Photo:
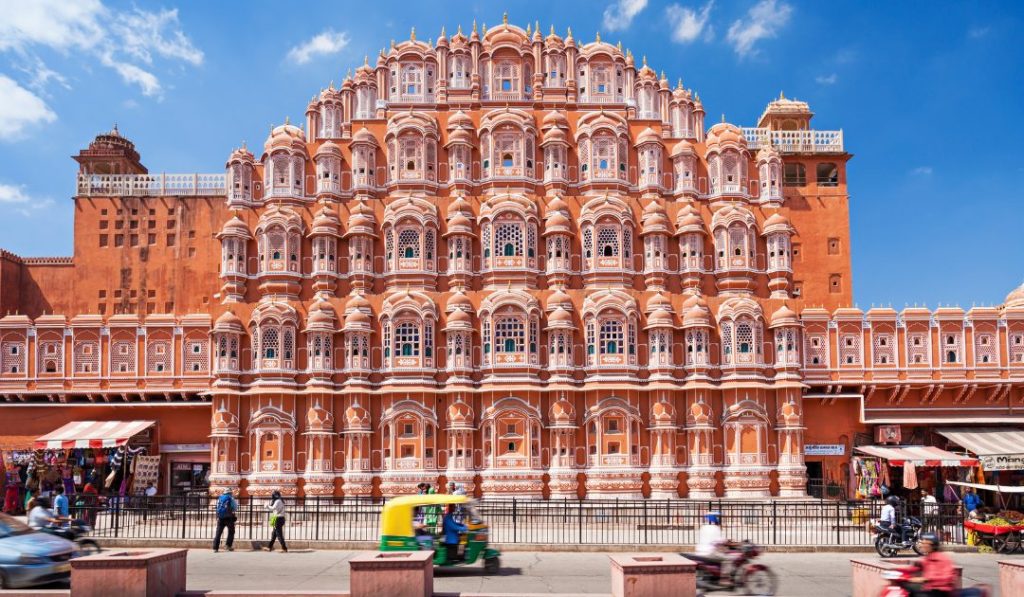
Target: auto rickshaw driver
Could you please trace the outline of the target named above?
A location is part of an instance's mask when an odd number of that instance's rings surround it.
[[[425,507],[420,506],[414,510],[413,522],[413,526],[416,542],[420,545],[420,549],[434,549],[434,536],[431,530],[427,526],[425,519]]]
[[[457,520],[458,515],[455,504],[449,504],[446,509],[443,519],[443,530],[448,561],[454,563],[463,559],[463,555],[460,555],[459,550],[463,533],[468,533],[468,527]]]

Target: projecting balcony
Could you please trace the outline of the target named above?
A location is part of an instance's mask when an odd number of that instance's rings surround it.
[[[225,196],[227,192],[226,176],[222,173],[202,174],[155,174],[109,175],[79,174],[77,182],[77,196]]]
[[[844,153],[843,130],[822,131],[816,130],[798,130],[794,131],[772,130],[766,128],[744,127],[742,131],[748,143],[748,148],[752,151],[756,150],[769,143],[776,149],[783,153]]]
[[[435,99],[433,92],[432,91],[428,93],[391,93],[389,101],[394,104],[417,104],[434,103]]]

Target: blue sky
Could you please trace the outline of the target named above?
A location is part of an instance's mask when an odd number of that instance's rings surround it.
[[[553,2],[364,2],[134,3],[92,0],[0,0],[0,189],[0,246],[25,256],[71,254],[75,163],[69,157],[114,123],[134,141],[151,172],[220,172],[229,152],[243,140],[259,147],[271,123],[301,122],[308,97],[396,39],[406,39],[412,26],[420,38],[436,38],[442,26],[469,29],[473,20],[497,25],[504,10],[521,27],[538,20],[545,33],[553,23],[562,36],[569,26],[578,40],[619,40],[637,56],[646,55],[652,67],[698,90],[712,123],[723,114],[737,125],[753,125],[767,101],[782,91],[812,104],[817,129],[844,129],[847,149],[856,155],[849,168],[855,296],[859,305],[950,304],[996,304],[1024,278],[1022,189],[1024,185],[1024,80],[1019,38],[1024,2],[798,2],[794,0],[685,1],[605,0]]]

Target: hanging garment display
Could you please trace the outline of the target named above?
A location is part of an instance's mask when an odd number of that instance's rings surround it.
[[[135,458],[135,471],[133,479],[131,494],[139,494],[143,492],[151,482],[155,486],[157,483],[161,456],[145,456],[141,455]]]
[[[904,462],[903,479],[903,485],[905,489],[912,490],[919,487],[916,468],[915,464],[912,461],[908,460]]]

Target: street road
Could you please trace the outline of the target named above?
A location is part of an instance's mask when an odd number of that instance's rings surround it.
[[[294,590],[343,590],[349,587],[349,567],[346,562],[356,551],[294,551],[286,554],[244,551],[214,553],[210,550],[189,550],[187,589]],[[497,576],[486,576],[481,566],[435,572],[435,590],[439,592],[488,592],[610,594],[610,569],[607,553],[533,552],[506,552],[502,557],[502,573]],[[773,568],[781,582],[779,595],[796,597],[849,596],[851,592],[849,559],[873,556],[871,554],[827,553],[768,553],[760,559]],[[997,559],[1005,559],[992,554],[954,553],[953,559],[964,568],[965,585],[983,582],[998,590]]]

